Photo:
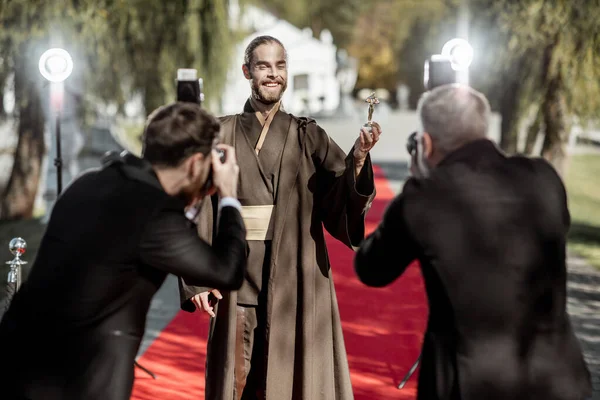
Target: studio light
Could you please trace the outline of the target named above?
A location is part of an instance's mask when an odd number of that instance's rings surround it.
[[[59,48],[53,48],[44,52],[40,58],[39,63],[39,69],[42,76],[47,80],[55,83],[62,82],[70,76],[73,70],[73,61],[70,55],[66,50]]]
[[[450,58],[452,68],[456,71],[463,71],[468,69],[473,61],[474,53],[472,46],[464,39],[458,38],[454,38],[445,43],[442,48],[441,55]]]

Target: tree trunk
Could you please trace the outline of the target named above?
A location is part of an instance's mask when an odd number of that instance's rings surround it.
[[[509,154],[513,154],[517,152],[519,121],[518,102],[520,86],[516,80],[509,84],[510,89],[505,92],[501,99],[500,104],[501,123],[500,142],[499,144],[502,149]]]
[[[514,60],[514,67],[509,71],[505,72],[501,78],[502,82],[502,86],[498,88],[500,92],[498,104],[501,117],[500,147],[509,154],[515,154],[518,150],[518,145],[520,121],[522,115],[521,108],[522,103],[521,99],[525,94],[526,88],[524,85],[525,67],[529,61],[526,55],[521,55],[518,59]]]
[[[161,80],[156,79],[152,79],[146,83],[144,91],[144,98],[143,102],[146,116],[152,112],[159,107],[165,104],[165,93],[160,81]],[[176,101],[175,99],[166,102]]]
[[[543,107],[543,116],[545,128],[545,136],[542,151],[542,156],[552,164],[562,178],[565,176],[568,164],[568,149],[569,131],[566,114],[566,106],[564,96],[564,91],[561,70],[550,80],[548,84]]]
[[[543,112],[542,107],[536,111],[535,118],[527,130],[527,134],[525,144],[524,154],[532,156],[536,156],[539,154],[533,154],[533,152],[539,133],[542,128],[543,116]]]
[[[42,170],[41,166],[45,151],[44,136],[44,128],[45,120],[39,92],[36,83],[39,73],[32,66],[36,67],[35,63],[27,62],[34,56],[28,50],[28,45],[23,45],[16,56],[15,69],[15,86],[16,106],[18,110],[18,139],[12,171],[0,205],[0,218],[4,220],[12,220],[29,218],[33,217],[33,210],[39,182]]]

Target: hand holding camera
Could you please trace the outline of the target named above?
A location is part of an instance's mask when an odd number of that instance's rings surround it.
[[[235,149],[231,146],[223,144],[219,144],[211,152],[212,162],[212,178],[214,190],[218,193],[220,197],[230,197],[237,198],[237,189],[239,170],[235,154]]]

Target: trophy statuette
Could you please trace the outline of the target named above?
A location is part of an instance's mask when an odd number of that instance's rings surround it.
[[[375,105],[380,103],[378,98],[375,96],[375,92],[372,92],[365,100],[365,102],[369,104],[368,107],[368,121],[363,125],[370,133],[371,131],[372,127],[372,118],[374,111]]]

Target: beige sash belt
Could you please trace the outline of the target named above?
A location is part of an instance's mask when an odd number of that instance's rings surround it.
[[[273,233],[270,228],[272,215],[274,206],[272,205],[261,205],[257,206],[242,206],[241,214],[243,218],[247,232],[246,236],[246,240],[257,240],[261,241],[268,240],[272,240]]]

